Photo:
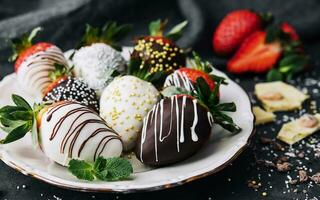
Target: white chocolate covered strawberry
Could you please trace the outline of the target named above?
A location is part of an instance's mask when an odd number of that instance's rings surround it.
[[[41,97],[46,89],[46,87],[53,81],[50,78],[50,74],[56,69],[55,66],[57,64],[67,66],[67,62],[62,51],[58,47],[53,44],[45,42],[40,42],[32,45],[32,40],[40,29],[41,28],[35,28],[28,37],[26,34],[20,39],[13,40],[13,47],[14,55],[10,59],[11,61],[15,61],[15,71],[17,75],[17,80],[20,86],[23,90],[36,97]]]
[[[35,144],[40,147],[48,158],[66,167],[71,159],[77,159],[92,162],[96,160],[99,156],[106,157],[119,157],[122,152],[122,143],[118,134],[106,124],[104,120],[93,110],[79,103],[72,101],[62,101],[49,105],[41,105],[32,109],[28,103],[21,97],[13,95],[13,100],[17,106],[6,106],[0,109],[1,127],[9,133],[6,138],[1,141],[2,144],[10,143],[25,136],[25,134],[32,130],[32,137]]]
[[[113,79],[114,73],[123,73],[126,68],[126,62],[120,53],[121,47],[117,46],[115,43],[123,37],[128,31],[129,25],[118,25],[114,22],[107,22],[102,29],[94,28],[89,25],[87,25],[85,34],[81,42],[81,48],[75,51],[72,61],[74,65],[74,71],[76,76],[84,79],[90,87],[96,91],[99,95],[103,90]]]
[[[110,127],[111,127],[117,132],[118,132],[123,142],[124,149],[128,150],[132,149],[135,145],[136,141],[139,136],[141,132],[143,122],[143,118],[147,115],[148,111],[157,103],[160,97],[158,90],[150,83],[131,75],[126,76],[118,77],[107,86],[103,92],[100,101],[100,114]]]

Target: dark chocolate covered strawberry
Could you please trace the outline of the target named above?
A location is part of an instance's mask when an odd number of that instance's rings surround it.
[[[34,44],[31,43],[37,33],[42,29],[38,27],[31,31],[30,35],[24,34],[21,39],[13,39],[13,48],[14,54],[10,57],[9,61],[15,61],[15,71],[17,75],[17,80],[21,87],[27,92],[37,97],[41,96],[46,88],[51,82],[49,75],[55,70],[55,64],[60,64],[67,67],[67,62],[62,51],[58,47],[53,44],[45,42],[41,42]]]
[[[49,85],[43,98],[43,101],[47,102],[49,101],[54,102],[58,102],[63,100],[76,101],[96,111],[97,112],[99,112],[99,102],[95,91],[88,86],[88,84],[87,84],[80,79],[69,76],[64,76],[59,78],[50,85]]]
[[[241,128],[234,123],[232,118],[228,116],[225,112],[232,112],[236,111],[236,107],[234,103],[219,103],[219,89],[222,79],[217,82],[213,91],[210,90],[210,86],[206,82],[204,78],[199,77],[194,85],[195,89],[191,91],[177,89],[176,92],[156,104],[144,119],[141,135],[136,147],[136,155],[141,162],[151,166],[162,166],[172,164],[188,158],[199,150],[208,139],[211,131],[211,127],[217,124],[223,128],[234,134],[240,132]]]
[[[140,68],[147,68],[150,73],[155,73],[161,71],[169,73],[178,68],[185,66],[186,58],[184,50],[175,44],[175,40],[176,40],[182,35],[182,30],[188,23],[185,21],[177,25],[173,28],[166,34],[163,33],[165,26],[167,22],[165,21],[158,20],[150,23],[149,27],[150,35],[142,37],[136,40],[134,50],[131,55],[131,60],[140,60]]]
[[[183,95],[176,95],[163,99],[153,107],[153,108],[144,119],[143,129],[142,130],[140,139],[138,141],[136,149],[136,155],[138,159],[146,165],[155,166],[162,166],[172,164],[188,158],[195,153],[208,141],[210,134],[213,121],[212,117],[208,109],[204,106],[198,103],[196,99],[191,96]]]

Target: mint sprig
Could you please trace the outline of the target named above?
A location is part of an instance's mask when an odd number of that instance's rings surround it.
[[[128,179],[133,170],[132,166],[129,161],[123,158],[118,157],[108,158],[104,158],[100,156],[94,163],[90,163],[80,160],[74,159],[70,160],[68,170],[75,176],[79,179],[90,181],[97,179],[104,181],[115,181]]]

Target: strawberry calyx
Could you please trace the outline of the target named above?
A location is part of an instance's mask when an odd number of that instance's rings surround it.
[[[130,59],[128,66],[127,70],[128,68],[127,74],[130,75],[134,76],[148,82],[152,83],[156,88],[160,88],[163,84],[167,76],[167,74],[163,71],[159,71],[152,73],[148,70],[149,68],[148,64],[146,63],[143,65],[146,66],[141,68],[142,59]]]
[[[0,141],[1,144],[5,144],[13,142],[22,138],[30,131],[31,131],[33,143],[38,144],[37,121],[36,119],[39,112],[44,106],[40,104],[33,107],[31,107],[27,101],[20,96],[13,94],[12,99],[15,105],[9,105],[5,106],[0,109],[0,125],[1,129],[8,133],[6,137]]]
[[[184,21],[180,23],[175,26],[165,34],[164,35],[164,30],[168,22],[168,20],[163,20],[160,19],[153,21],[149,24],[149,28],[150,36],[157,37],[161,37],[174,41],[178,40],[182,35],[182,33],[183,29],[187,26],[188,22],[186,21]]]
[[[79,48],[83,46],[90,46],[91,44],[98,43],[104,43],[109,45],[115,49],[119,51],[121,51],[121,47],[117,43],[122,39],[129,33],[132,28],[132,26],[128,24],[118,25],[117,22],[111,21],[107,21],[102,28],[94,27],[88,24],[86,24],[86,26],[85,33],[80,42],[78,45],[78,49]]]
[[[70,69],[64,65],[56,63],[54,64],[55,68],[52,72],[49,73],[49,77],[51,81],[54,81],[62,77],[65,77],[73,74],[72,73],[73,68],[70,68]]]
[[[36,27],[29,33],[31,34],[25,33],[23,34],[21,38],[16,38],[12,40],[12,49],[13,53],[12,56],[9,57],[9,61],[12,62],[16,60],[26,49],[30,48],[33,44],[32,45],[32,40],[36,37],[37,33],[43,29],[40,27]]]

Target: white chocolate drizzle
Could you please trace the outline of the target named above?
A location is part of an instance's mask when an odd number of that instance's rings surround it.
[[[165,83],[164,82],[164,87],[173,86],[181,87],[184,88],[189,91],[194,91],[195,89],[192,83],[186,74],[187,73],[181,72],[178,70],[176,70],[176,71],[167,77]]]
[[[180,152],[180,144],[185,142],[184,125],[185,119],[185,112],[187,96],[182,96],[182,103],[180,108],[178,102],[178,96],[170,96],[170,125],[169,130],[166,135],[163,135],[163,116],[164,108],[163,110],[164,102],[163,98],[158,104],[154,105],[152,111],[151,109],[145,118],[144,118],[141,138],[140,149],[140,159],[143,163],[143,149],[149,124],[153,121],[154,140],[155,158],[158,163],[158,143],[162,142],[172,134],[173,119],[174,119],[173,115],[175,114],[176,124],[176,134],[177,152]],[[193,142],[198,142],[198,136],[196,132],[196,127],[198,123],[198,103],[196,99],[192,100],[193,106],[193,123],[190,128],[191,134],[191,138]],[[207,119],[211,127],[213,124],[213,118],[210,112],[207,112]],[[172,111],[175,106],[175,113]],[[180,114],[181,110],[181,118],[179,121]],[[151,115],[151,121],[149,121]],[[160,118],[158,121],[158,116]]]

